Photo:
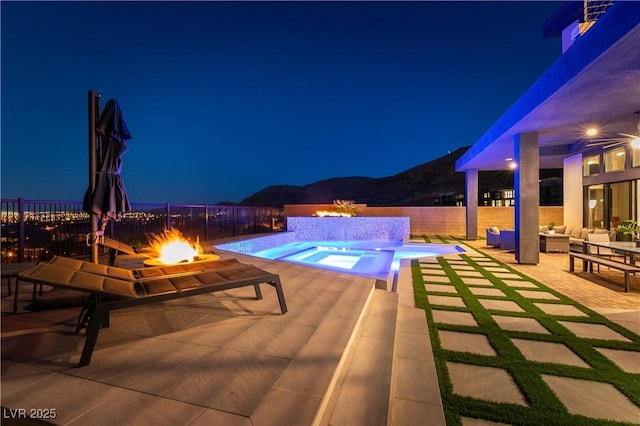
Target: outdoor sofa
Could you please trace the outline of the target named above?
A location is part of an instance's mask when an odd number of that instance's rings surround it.
[[[583,248],[583,242],[587,240],[588,234],[608,234],[610,241],[616,241],[616,230],[611,230],[595,228],[574,227],[562,226],[556,226],[552,229],[556,235],[567,235],[569,238],[570,251],[582,252]],[[548,226],[540,226],[540,233],[548,233]]]
[[[288,312],[279,276],[233,259],[188,263],[131,270],[72,259],[59,256],[55,256],[51,261],[39,263],[35,267],[19,274],[19,280],[83,292],[90,294],[89,301],[81,313],[76,330],[86,327],[86,340],[78,366],[89,365],[100,328],[109,326],[109,313],[113,310],[237,288],[253,285],[258,300],[263,299],[259,284],[264,283],[275,287],[282,315]]]

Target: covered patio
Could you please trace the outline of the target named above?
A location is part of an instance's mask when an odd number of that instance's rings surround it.
[[[616,146],[627,155],[622,170],[610,171],[603,167],[596,173],[584,173],[583,158],[593,157],[602,165],[605,160],[603,152],[612,147],[610,143],[593,144],[585,132],[591,127],[598,128],[598,139],[619,138],[621,133],[638,136],[638,125],[640,104],[640,2],[615,2],[585,33],[580,35],[557,60],[516,102],[456,163],[456,170],[466,172],[466,237],[471,240],[477,239],[478,180],[480,171],[493,170],[507,170],[511,164],[515,164],[515,260],[521,264],[536,264],[540,262],[539,243],[539,170],[543,168],[563,168],[564,225],[571,227],[583,227],[589,211],[599,200],[594,199],[590,205],[589,185],[611,185],[617,182],[629,182],[629,219],[638,220],[640,212],[638,190],[640,179],[639,148],[634,148],[629,144]],[[561,18],[547,22],[547,31],[556,30],[557,34],[572,23]],[[605,207],[602,227],[608,229],[614,221],[610,207]],[[607,194],[602,194],[603,202],[607,202]]]

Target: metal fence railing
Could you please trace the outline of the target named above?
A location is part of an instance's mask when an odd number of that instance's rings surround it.
[[[132,245],[147,245],[147,235],[161,233],[166,229],[179,229],[183,235],[192,239],[198,238],[202,241],[259,233],[282,231],[286,229],[284,210],[278,208],[210,205],[204,204],[195,205],[132,203],[132,211],[125,213],[121,221],[110,221],[105,232],[106,235]],[[70,201],[28,200],[18,199],[1,199],[0,235],[1,263],[30,262],[48,259],[54,255],[73,256],[89,256],[90,248],[86,243],[86,237],[90,230],[89,215],[82,210],[82,201]]]

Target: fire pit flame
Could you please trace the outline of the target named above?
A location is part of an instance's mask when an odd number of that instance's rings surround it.
[[[151,250],[159,263],[168,264],[191,262],[198,259],[202,255],[203,251],[199,243],[199,237],[194,244],[187,238],[183,237],[180,231],[176,229],[166,230],[160,235],[153,234],[150,240]]]

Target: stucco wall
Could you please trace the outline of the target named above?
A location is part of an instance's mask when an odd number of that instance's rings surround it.
[[[567,207],[564,211],[564,220],[566,225],[574,228],[583,226],[583,188],[582,165],[582,155],[578,154],[564,159],[563,170],[563,190],[564,202]]]
[[[410,218],[410,232],[414,235],[437,235],[435,234],[465,236],[465,207],[369,207],[359,204],[358,215],[365,216],[386,216],[401,217],[405,216]],[[486,227],[495,226],[505,229],[514,229],[514,207],[478,207],[478,236],[484,236]],[[329,204],[321,204],[317,205],[284,205],[285,216],[312,216],[316,210],[331,210],[333,206]],[[553,221],[557,225],[563,225],[563,206],[539,207],[540,225],[546,225]]]

